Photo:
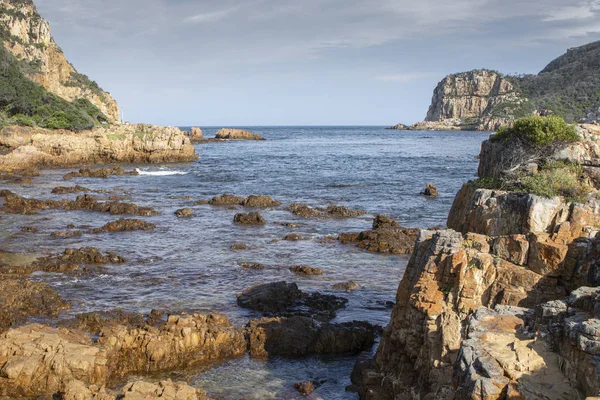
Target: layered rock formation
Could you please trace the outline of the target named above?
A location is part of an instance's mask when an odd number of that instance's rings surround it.
[[[117,102],[106,92],[86,76],[79,73],[67,60],[64,54],[51,35],[48,22],[41,17],[32,1],[14,0],[1,0],[0,5],[0,39],[4,41],[4,46],[18,59],[31,65],[31,71],[27,76],[32,80],[39,83],[49,91],[70,102],[83,97],[95,105],[107,118],[110,123],[120,123],[119,108]]]
[[[475,70],[468,72],[450,75],[443,79],[434,90],[433,98],[424,122],[413,125],[410,129],[421,130],[494,130],[503,125],[508,125],[515,117],[503,112],[509,103],[513,108],[518,108],[522,100],[511,82],[498,72],[486,70]]]
[[[489,70],[477,70],[450,75],[446,77],[437,85],[425,120],[413,125],[408,129],[417,130],[494,130],[504,125],[510,125],[514,120],[533,114],[556,114],[571,122],[582,122],[593,123],[598,120],[600,101],[597,94],[600,89],[600,73],[597,66],[600,61],[600,40],[569,50],[563,55],[550,62],[539,74],[512,76]],[[405,129],[400,123],[398,129]]]
[[[447,230],[421,232],[399,288],[390,323],[386,328],[373,361],[358,363],[353,376],[354,383],[361,387],[361,397],[365,399],[525,399],[582,399],[600,395],[599,327],[600,297],[599,239],[600,211],[596,190],[585,204],[570,203],[559,197],[552,199],[527,194],[480,189],[467,185],[458,194],[449,217]],[[582,140],[560,152],[594,164],[596,159],[597,139],[583,135]],[[495,161],[486,142],[481,155],[480,172],[486,177]]]
[[[242,355],[247,350],[243,332],[233,327],[222,314],[170,316],[166,322],[157,327],[147,324],[135,326],[122,320],[100,321],[96,329],[83,325],[75,329],[55,328],[34,324],[12,329],[0,336],[0,396],[34,397],[72,391],[72,385],[87,387],[93,385],[100,387],[113,383],[129,374],[149,373],[209,364],[224,358]],[[135,397],[131,392],[136,392],[130,386],[124,398],[154,398],[150,397]],[[160,388],[160,384],[147,394],[148,396]],[[163,391],[172,384],[162,384]],[[170,389],[184,390],[178,385]],[[98,339],[92,341],[92,332]]]
[[[14,170],[45,167],[61,167],[100,163],[153,163],[194,161],[197,156],[188,136],[178,128],[170,127],[160,127],[143,124],[125,124],[116,126],[95,128],[94,130],[81,132],[55,131],[14,126],[2,128],[0,132],[0,146],[11,151],[0,157],[0,170]]]

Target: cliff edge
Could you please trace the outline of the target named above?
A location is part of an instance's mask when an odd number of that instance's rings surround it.
[[[79,99],[86,99],[99,109],[107,118],[107,123],[120,123],[120,114],[118,105],[111,95],[100,88],[97,83],[91,80],[85,75],[78,72],[67,60],[64,54],[51,35],[49,23],[40,16],[32,0],[0,0],[0,37],[5,48],[18,60],[27,67],[26,76],[33,81],[38,83],[50,92],[69,102]]]
[[[600,165],[598,127],[580,126],[578,141],[555,146],[546,156],[545,163],[556,162],[577,166],[580,179],[590,190],[576,201],[561,196],[545,197],[525,192],[482,188],[479,181],[465,185],[456,198],[448,219],[448,229],[439,231],[422,231],[397,292],[396,303],[374,359],[357,363],[352,377],[363,399],[442,399],[449,400],[550,399],[554,400],[583,399],[600,395],[600,276],[599,251],[600,202],[593,169]],[[510,141],[492,140],[484,143],[480,164],[480,180],[501,172],[491,166],[498,161],[495,157],[511,145]],[[522,177],[546,173],[541,169],[527,171]]]
[[[539,74],[505,75],[495,71],[484,69],[448,75],[435,88],[426,119],[407,128],[413,130],[467,130],[492,131],[504,126],[510,126],[517,119],[531,115],[556,115],[564,118],[570,122],[592,122],[600,120],[600,100],[598,93],[600,85],[600,41],[570,49],[563,55],[550,62]]]

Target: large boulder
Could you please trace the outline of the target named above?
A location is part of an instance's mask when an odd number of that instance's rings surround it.
[[[318,319],[324,321],[334,318],[337,310],[342,308],[347,304],[347,299],[331,295],[326,295],[315,292],[308,294],[301,291],[295,283],[279,282],[259,285],[246,290],[239,295],[236,302],[242,307],[262,312],[265,316],[306,316]]]
[[[203,141],[204,139],[203,133],[201,128],[196,127],[192,127],[190,130],[190,132],[189,136],[192,143],[197,142]]]
[[[368,322],[356,321],[338,324],[326,323],[321,323],[307,317],[294,316],[287,318],[265,318],[258,320],[251,320],[246,328],[250,354],[254,358],[265,358],[269,356],[281,356],[296,357],[317,354],[324,354],[357,352],[368,349],[373,345],[377,329]]]
[[[378,215],[374,220],[373,225],[373,229],[357,233],[343,233],[338,236],[338,240],[343,244],[354,244],[361,248],[371,252],[398,254],[409,254],[413,252],[419,229],[403,228],[396,222],[384,216]]]

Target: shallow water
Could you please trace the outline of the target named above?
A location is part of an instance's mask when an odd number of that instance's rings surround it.
[[[378,127],[271,127],[251,129],[267,138],[264,142],[240,141],[197,145],[200,160],[187,164],[137,166],[143,174],[105,179],[75,179],[67,183],[61,178],[68,170],[49,170],[26,185],[5,184],[1,185],[22,195],[40,198],[73,198],[77,195],[57,196],[49,194],[54,186],[82,185],[94,189],[125,189],[130,202],[155,207],[161,214],[144,219],[157,224],[157,230],[149,232],[89,234],[74,238],[51,238],[50,232],[66,229],[68,224],[98,227],[119,217],[94,212],[49,210],[33,216],[1,215],[0,249],[48,254],[62,251],[66,247],[92,246],[117,252],[129,260],[127,264],[107,267],[102,273],[90,276],[67,276],[59,274],[36,274],[35,278],[50,283],[74,306],[64,317],[83,312],[118,308],[139,312],[161,309],[170,311],[223,312],[239,325],[258,314],[236,307],[236,294],[257,283],[285,280],[297,282],[302,290],[332,293],[350,298],[349,304],[334,321],[365,320],[385,326],[391,314],[385,303],[393,300],[408,257],[374,254],[336,243],[321,244],[322,237],[370,228],[374,214],[383,213],[398,220],[403,226],[423,228],[444,225],[453,199],[460,186],[476,174],[480,145],[488,133],[386,131]],[[185,378],[204,388],[215,398],[238,399],[296,398],[291,384],[304,380],[326,380],[309,399],[353,399],[357,396],[345,392],[354,358],[348,357],[312,357],[296,360],[273,359],[267,362],[241,358]],[[282,207],[261,211],[269,223],[263,227],[246,227],[233,225],[234,210],[206,205],[194,206],[195,199],[207,199],[222,193],[270,195],[284,203]],[[299,218],[285,210],[285,203],[305,202],[312,206],[343,205],[368,211],[369,215],[345,220],[316,220]],[[316,277],[299,277],[289,272],[287,267],[302,264],[323,268],[326,274]],[[330,291],[330,284],[350,280],[360,283],[362,289],[348,294]],[[438,199],[428,199],[418,195],[428,181],[435,183],[440,193]],[[174,210],[190,206],[196,214],[190,219],[176,219]],[[244,271],[239,262],[255,262],[268,265],[263,271]],[[291,242],[279,240],[288,233],[299,233],[309,240]],[[248,243],[248,251],[232,251],[229,247],[235,242]],[[275,225],[275,221],[297,222],[302,225],[296,229]],[[38,233],[20,233],[22,226],[38,226]],[[204,129],[206,137],[214,136],[215,129]]]

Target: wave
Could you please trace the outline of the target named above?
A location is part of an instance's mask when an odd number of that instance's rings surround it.
[[[147,171],[141,170],[138,168],[134,169],[137,171],[139,175],[146,176],[161,176],[180,175],[184,175],[188,174],[188,172],[180,171],[162,170],[164,171]]]

